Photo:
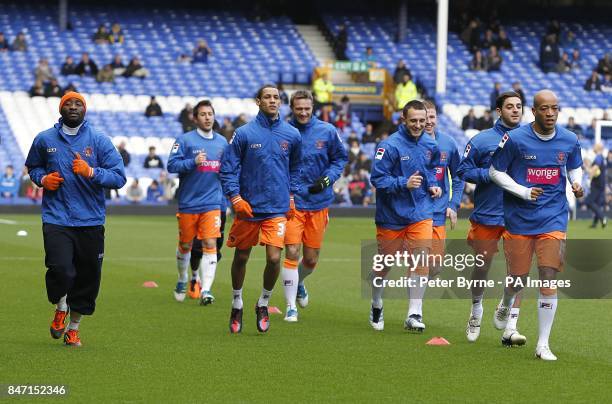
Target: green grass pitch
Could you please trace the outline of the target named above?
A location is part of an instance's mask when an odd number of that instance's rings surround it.
[[[214,305],[200,308],[195,301],[175,302],[171,294],[176,280],[175,258],[176,219],[172,217],[144,217],[114,216],[108,218],[103,280],[96,315],[84,318],[81,327],[82,349],[72,349],[50,338],[48,328],[54,308],[46,301],[40,216],[0,215],[0,300],[3,334],[0,346],[0,384],[63,384],[69,386],[68,402],[197,402],[340,401],[369,402],[382,400],[428,402],[608,402],[612,364],[610,328],[612,321],[611,300],[561,300],[551,338],[551,347],[560,359],[552,364],[533,359],[537,331],[537,316],[534,300],[524,302],[519,325],[528,340],[526,347],[511,349],[501,347],[500,334],[490,322],[497,296],[486,299],[482,333],[478,342],[470,345],[463,334],[471,303],[467,300],[426,300],[424,306],[427,329],[423,335],[408,334],[402,329],[407,300],[386,300],[385,305],[386,330],[378,334],[368,324],[369,300],[360,297],[360,240],[374,238],[373,219],[331,218],[319,268],[307,281],[311,299],[309,307],[300,311],[300,323],[286,324],[278,314],[273,314],[269,334],[257,335],[253,307],[260,292],[263,263],[263,248],[255,248],[247,273],[243,334],[230,336],[227,326],[231,300],[230,267],[232,251],[225,247],[213,291],[217,299]],[[586,221],[570,223],[570,238],[612,238],[612,231],[588,231]],[[283,290],[279,281],[270,304],[284,310]],[[451,346],[428,346],[424,343],[433,336],[443,336],[451,342]],[[450,238],[464,238],[468,223],[461,220],[458,229],[448,233]],[[160,288],[148,289],[141,285],[150,280],[157,282]],[[20,229],[28,230],[28,237],[15,236]]]

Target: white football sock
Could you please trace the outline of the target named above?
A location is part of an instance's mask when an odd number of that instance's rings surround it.
[[[179,273],[178,281],[186,283],[188,280],[188,269],[190,261],[191,251],[189,251],[186,253],[181,253],[179,249],[177,249],[176,256],[178,273]]]
[[[377,277],[376,273],[372,273],[370,277],[370,281],[372,285],[372,298],[371,302],[373,307],[379,309],[383,307],[383,298],[382,300],[384,290],[384,286],[375,286],[374,278]],[[382,285],[382,280],[376,280],[376,284]]]
[[[202,291],[210,291],[215,278],[217,263],[217,256],[216,252],[214,253],[204,253],[201,260],[199,269],[201,273],[200,278],[202,282]]]
[[[71,311],[70,316],[70,322],[67,329],[78,330],[82,314],[78,313],[74,311]]]
[[[269,302],[269,300],[272,294],[272,290],[267,290],[264,288],[262,288],[262,292],[257,304],[258,307],[261,307],[268,306]]]
[[[299,282],[298,280],[299,285],[303,285],[304,279],[313,273],[314,269],[315,268],[309,268],[304,266],[301,258],[298,265]]]
[[[282,278],[285,296],[287,304],[291,309],[296,309],[296,300],[299,277],[297,268],[292,268],[282,267]]]
[[[521,308],[514,308],[514,307],[510,309],[510,313],[506,327],[506,329],[510,329],[515,330],[517,329],[517,323],[519,315],[520,309]]]
[[[67,295],[62,296],[56,306],[56,309],[62,311],[67,311],[68,309],[68,307],[66,301]]]
[[[472,316],[476,317],[481,318],[483,313],[483,309],[482,302],[483,297],[482,295],[480,296],[476,296],[472,298],[472,307],[471,312]]]
[[[557,294],[549,296],[540,294],[538,301],[538,313],[539,331],[538,346],[547,346],[549,342],[549,338],[557,306]]]
[[[425,282],[422,286],[421,283],[421,279],[428,279],[428,276],[420,276],[418,275],[411,278],[411,279],[415,280],[415,285],[407,288],[409,292],[409,302],[408,317],[411,315],[417,315],[422,316],[422,300],[424,296],[427,285]]]
[[[237,309],[242,309],[243,307],[242,293],[242,289],[237,289],[239,290],[233,290],[232,308]]]

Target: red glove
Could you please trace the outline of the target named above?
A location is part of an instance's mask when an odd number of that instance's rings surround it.
[[[290,197],[290,205],[289,209],[286,214],[286,218],[289,220],[293,218],[295,216],[296,212],[294,198],[292,194]]]
[[[73,172],[84,177],[88,178],[92,178],[94,174],[94,169],[90,167],[86,161],[81,158],[80,154],[77,152],[74,153],[76,158],[73,161]]]
[[[49,174],[44,176],[43,175],[41,182],[44,189],[50,191],[54,191],[58,189],[60,185],[64,182],[64,179],[60,176],[59,172],[53,172]]]
[[[235,195],[231,200],[234,210],[238,218],[254,218],[253,214],[252,209],[249,203],[242,199],[240,195]]]

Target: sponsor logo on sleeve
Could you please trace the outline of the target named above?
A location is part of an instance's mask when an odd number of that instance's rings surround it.
[[[545,184],[554,185],[559,184],[560,180],[560,167],[527,167],[527,182],[531,184]]]
[[[503,148],[507,141],[508,141],[509,137],[509,136],[506,132],[501,139],[499,144],[498,146],[499,148]]]
[[[174,144],[171,150],[172,153],[177,153],[179,149],[179,145],[178,143],[174,143]]]
[[[383,148],[378,148],[376,152],[375,159],[377,160],[381,160],[383,157],[385,153],[385,149]]]
[[[465,159],[469,154],[470,152],[472,147],[470,143],[469,142],[466,146],[463,156]]]

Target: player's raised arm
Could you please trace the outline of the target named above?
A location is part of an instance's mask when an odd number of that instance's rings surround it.
[[[387,143],[382,142],[377,149],[373,165],[370,179],[372,183],[376,188],[378,193],[379,192],[395,194],[408,191],[408,178],[404,176],[394,176],[393,171],[394,161],[398,160],[397,155],[397,151],[394,147],[390,147]]]
[[[492,163],[489,169],[489,175],[492,181],[505,191],[510,193],[522,199],[535,201],[544,191],[540,188],[535,187],[530,188],[520,185],[505,172],[513,161],[518,152],[509,135],[505,134],[502,138],[498,147],[493,156]]]
[[[240,184],[239,180],[242,166],[241,162],[243,153],[245,152],[243,136],[237,131],[231,140],[223,156],[220,171],[220,176],[223,192],[227,197],[232,198],[240,194]]]
[[[186,150],[184,142],[182,138],[177,138],[174,143],[170,152],[168,159],[168,165],[167,163],[168,172],[173,173],[187,173],[195,169],[197,165],[196,160],[197,157],[188,156],[185,154]]]
[[[116,189],[122,188],[127,182],[124,165],[121,156],[107,136],[100,137],[100,143],[98,146],[98,167],[93,168],[93,176],[90,178],[93,183],[107,188]]]
[[[482,157],[478,148],[470,141],[466,146],[462,159],[457,168],[457,173],[460,178],[467,182],[475,184],[485,184],[490,182],[489,171],[489,167],[483,168],[479,167],[479,162]]]

